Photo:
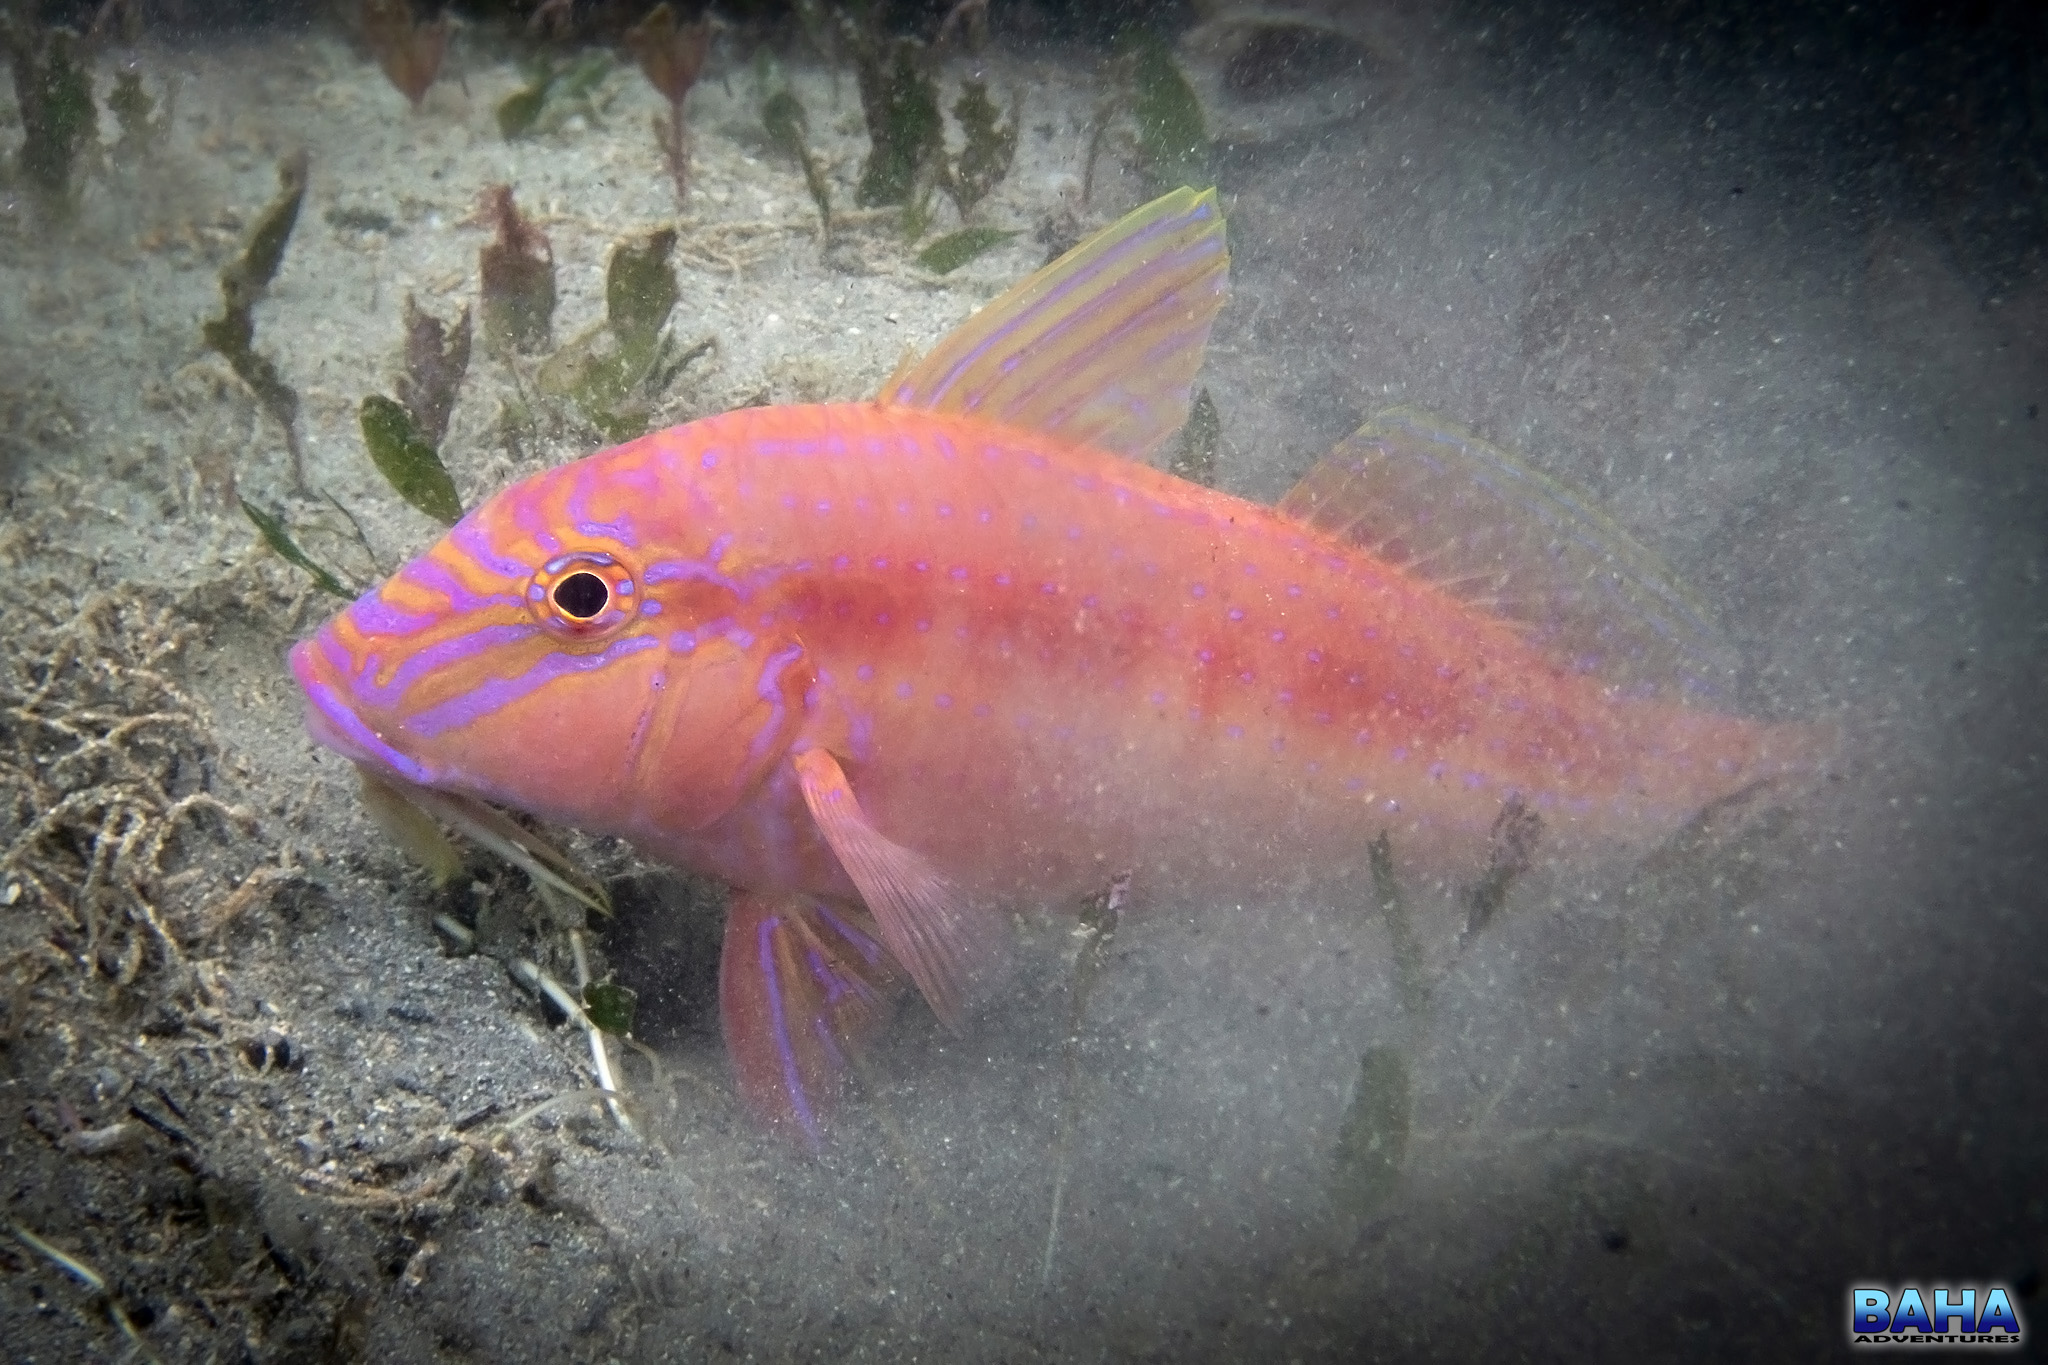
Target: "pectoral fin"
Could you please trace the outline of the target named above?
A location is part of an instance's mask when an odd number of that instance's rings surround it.
[[[976,971],[990,964],[1000,944],[995,924],[974,914],[954,887],[919,854],[884,837],[869,823],[836,759],[824,749],[810,749],[794,757],[794,764],[810,814],[874,917],[888,952],[905,968],[941,1021],[957,1030]]]
[[[888,1018],[897,981],[866,917],[807,897],[775,897],[737,892],[728,914],[720,971],[721,1023],[740,1092],[748,1107],[773,1129],[801,1139],[815,1150],[823,1141],[823,1121],[837,1097],[848,1066]]]

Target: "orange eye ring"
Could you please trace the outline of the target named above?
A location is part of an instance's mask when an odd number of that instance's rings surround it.
[[[636,615],[639,605],[637,586],[630,570],[607,553],[579,552],[556,557],[537,571],[527,585],[525,596],[535,620],[549,632],[568,640],[589,641],[610,636]]]

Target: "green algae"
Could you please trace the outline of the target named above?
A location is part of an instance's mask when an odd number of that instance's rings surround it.
[[[558,64],[544,55],[526,65],[527,85],[501,101],[496,110],[496,120],[503,139],[510,141],[529,136],[572,114],[581,113],[593,123],[602,123],[602,107],[596,96],[599,88],[615,66],[611,58],[602,52],[588,52],[570,63]]]
[[[544,232],[527,222],[518,211],[511,186],[502,184],[486,189],[479,215],[496,223],[496,237],[479,252],[480,319],[486,347],[497,354],[540,351],[550,343],[556,298],[555,267],[552,246]]]
[[[202,337],[207,346],[223,356],[237,376],[252,390],[264,411],[282,428],[292,459],[296,486],[302,491],[307,488],[302,451],[297,432],[299,399],[272,361],[254,350],[254,308],[264,297],[281,264],[303,201],[308,175],[308,158],[302,151],[284,159],[278,167],[280,190],[253,226],[240,255],[220,271],[223,315],[202,324]]]
[[[345,600],[351,599],[356,595],[332,572],[312,559],[296,544],[280,517],[242,498],[237,498],[241,508],[270,548],[282,558],[306,572],[320,591]]]
[[[926,45],[913,38],[901,37],[885,42],[857,28],[853,49],[859,91],[871,146],[860,173],[855,202],[866,208],[910,203],[926,165],[944,156],[944,136],[937,84],[928,67]]]
[[[1467,923],[1460,940],[1468,942],[1481,932],[1505,904],[1509,890],[1532,863],[1534,849],[1544,828],[1540,815],[1527,808],[1518,794],[1506,800],[1491,830],[1488,867],[1479,881],[1466,891]]]
[[[965,228],[937,239],[918,253],[915,261],[920,267],[939,275],[948,274],[1019,234],[1018,230],[975,226]]]
[[[31,183],[54,199],[67,200],[74,189],[74,175],[82,156],[95,139],[96,112],[89,73],[78,57],[76,38],[65,30],[45,27],[10,16],[0,21],[0,39],[8,48],[15,95],[24,137],[17,155],[19,170]]]
[[[1014,162],[1018,144],[1018,113],[1013,109],[1007,123],[998,123],[1000,111],[988,94],[984,81],[970,79],[964,82],[962,92],[952,112],[964,135],[964,148],[954,160],[944,184],[963,219],[1006,178]]]
[[[544,395],[569,401],[586,420],[612,442],[620,442],[645,433],[653,406],[687,363],[712,349],[710,340],[685,349],[667,325],[680,294],[670,257],[678,237],[674,229],[662,229],[643,238],[616,244],[607,267],[607,317],[559,349],[541,367],[537,380]]]
[[[629,988],[615,983],[592,983],[582,990],[582,1005],[590,1023],[603,1032],[622,1037],[631,1033],[637,1006],[637,993]]]
[[[1168,463],[1168,473],[1207,488],[1214,488],[1221,440],[1220,416],[1207,388],[1197,389],[1186,421]]]
[[[1121,130],[1120,117],[1129,115],[1133,131],[1118,138],[1128,157],[1156,192],[1184,186],[1199,189],[1215,185],[1212,169],[1213,149],[1198,96],[1163,38],[1147,29],[1132,29],[1120,37],[1114,84],[1095,109],[1083,171],[1083,203],[1091,197],[1097,159]]]
[[[1211,147],[1198,97],[1163,39],[1148,30],[1138,30],[1129,40],[1131,111],[1136,124],[1140,163],[1154,187],[1164,190],[1180,187],[1205,188],[1215,183],[1210,171]]]
[[[832,228],[832,210],[829,186],[818,159],[809,148],[809,115],[800,100],[790,88],[779,66],[764,47],[757,55],[755,66],[756,83],[761,95],[761,119],[772,146],[797,163],[803,175],[807,190],[820,216],[823,231],[828,238]]]
[[[423,439],[411,415],[403,405],[379,394],[364,397],[359,412],[360,428],[372,460],[391,486],[409,505],[445,524],[452,525],[462,516],[461,500],[434,446]]]
[[[1399,1048],[1373,1045],[1363,1053],[1351,1100],[1340,1122],[1334,1157],[1335,1172],[1331,1192],[1334,1201],[1353,1216],[1365,1216],[1382,1204],[1396,1190],[1406,1163],[1412,1123],[1413,1098],[1409,1064]]]

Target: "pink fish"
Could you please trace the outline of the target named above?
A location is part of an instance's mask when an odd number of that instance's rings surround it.
[[[723,1022],[741,1090],[757,1113],[814,1141],[846,1058],[886,1016],[899,972],[956,1025],[999,955],[1008,908],[1072,906],[1126,872],[1139,899],[1246,897],[1356,878],[1383,830],[1409,866],[1449,876],[1477,866],[1502,805],[1517,798],[1545,819],[1547,847],[1629,843],[1666,832],[1708,801],[1817,761],[1815,732],[1723,715],[1684,696],[1713,679],[1709,636],[1669,577],[1594,512],[1484,443],[1411,411],[1388,413],[1343,444],[1274,509],[1183,482],[1141,462],[1180,427],[1228,269],[1215,195],[1178,191],[1138,211],[1020,284],[891,380],[877,402],[742,410],[648,435],[510,487],[292,653],[314,736],[389,783],[480,799],[628,840],[650,857],[725,879],[735,888],[720,973]]]

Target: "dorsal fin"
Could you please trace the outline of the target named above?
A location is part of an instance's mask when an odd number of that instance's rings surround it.
[[[1495,446],[1423,410],[1403,406],[1384,411],[1336,447],[1281,500],[1278,509],[1521,627],[1533,643],[1567,666],[1637,691],[1679,697],[1724,697],[1732,689],[1735,657],[1710,617],[1660,561],[1584,498]]]
[[[1183,188],[1143,206],[1028,277],[970,317],[921,360],[905,364],[884,386],[879,402],[971,414],[1141,460],[1182,427],[1213,319],[1227,295],[1228,258],[1222,216],[1215,192]]]

